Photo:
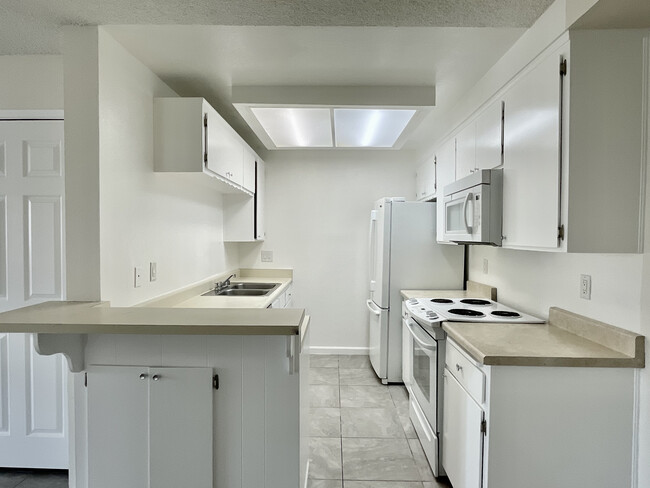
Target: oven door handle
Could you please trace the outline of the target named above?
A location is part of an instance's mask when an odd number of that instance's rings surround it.
[[[411,335],[416,342],[426,349],[431,350],[437,350],[437,344],[435,340],[431,339],[434,342],[428,342],[420,337],[421,332],[419,332],[420,326],[415,323],[411,320],[406,322],[407,326]]]

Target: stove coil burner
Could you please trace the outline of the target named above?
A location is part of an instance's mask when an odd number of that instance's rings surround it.
[[[483,317],[486,315],[485,314],[479,311],[470,309],[451,309],[447,311],[452,314],[471,317]]]
[[[493,303],[489,301],[482,299],[474,299],[470,298],[468,299],[464,299],[460,300],[461,303],[469,305],[490,305]]]
[[[448,304],[453,303],[453,300],[444,298],[436,298],[429,300],[434,303],[444,304]]]
[[[498,310],[496,311],[491,312],[491,315],[498,317],[509,318],[518,318],[522,316],[518,313],[513,311]]]

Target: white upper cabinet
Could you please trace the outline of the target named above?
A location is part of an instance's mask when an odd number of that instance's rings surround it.
[[[251,175],[251,162],[249,154],[252,150],[218,113],[203,98],[174,98],[155,98],[154,103],[154,167],[156,172],[202,172],[215,178],[217,188],[224,193],[241,193],[249,196],[253,194]],[[244,182],[244,173],[248,178]]]
[[[416,199],[420,201],[424,201],[429,199],[436,195],[436,164],[435,159],[429,159],[418,166],[416,173]]]
[[[248,242],[264,240],[265,236],[264,223],[264,210],[265,168],[264,163],[260,158],[253,154],[252,166],[252,183],[249,183],[249,189],[256,189],[253,197],[245,195],[225,195],[223,199],[224,205],[224,223],[223,236],[225,242]]]
[[[437,192],[437,201],[436,212],[437,238],[438,242],[444,242],[444,207],[443,203],[444,199],[444,187],[448,184],[456,180],[456,140],[452,138],[445,143],[441,145],[436,154],[437,182],[438,189]]]
[[[476,119],[476,136],[475,165],[476,169],[491,169],[501,165],[503,156],[503,103],[500,99],[491,103],[484,111],[480,113]]]
[[[256,190],[256,161],[258,158],[255,153],[248,149],[244,149],[243,154],[243,170],[242,185],[244,188],[254,194]]]
[[[476,170],[476,125],[474,121],[472,121],[456,135],[456,179],[464,178]]]
[[[503,205],[503,247],[529,247],[553,249],[559,247],[558,228],[560,224],[560,151],[561,86],[560,61],[567,55],[566,46],[547,54],[536,62],[505,94]]]
[[[224,178],[231,182],[241,186],[243,181],[244,147],[238,135],[216,111],[208,105],[206,109],[208,138],[207,136],[207,168],[215,174]]]

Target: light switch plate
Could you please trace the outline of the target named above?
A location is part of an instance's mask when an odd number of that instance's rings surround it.
[[[150,275],[149,279],[151,282],[156,281],[157,277],[157,263],[155,262],[150,262]]]
[[[261,253],[261,261],[264,262],[273,262],[273,251],[266,251],[262,250]]]
[[[143,267],[135,267],[134,270],[134,287],[136,288],[141,286],[144,274],[144,270]]]
[[[488,274],[488,260],[487,258],[483,258],[483,274]]]
[[[587,300],[591,299],[591,275],[580,274],[580,297]]]

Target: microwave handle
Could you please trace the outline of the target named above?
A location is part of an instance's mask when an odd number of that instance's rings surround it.
[[[474,218],[473,213],[473,205],[468,205],[473,198],[473,195],[470,191],[466,196],[463,206],[463,210],[464,220],[465,226],[469,234],[472,234],[472,226],[468,222],[473,222]],[[470,211],[470,217],[468,220],[468,207]]]

